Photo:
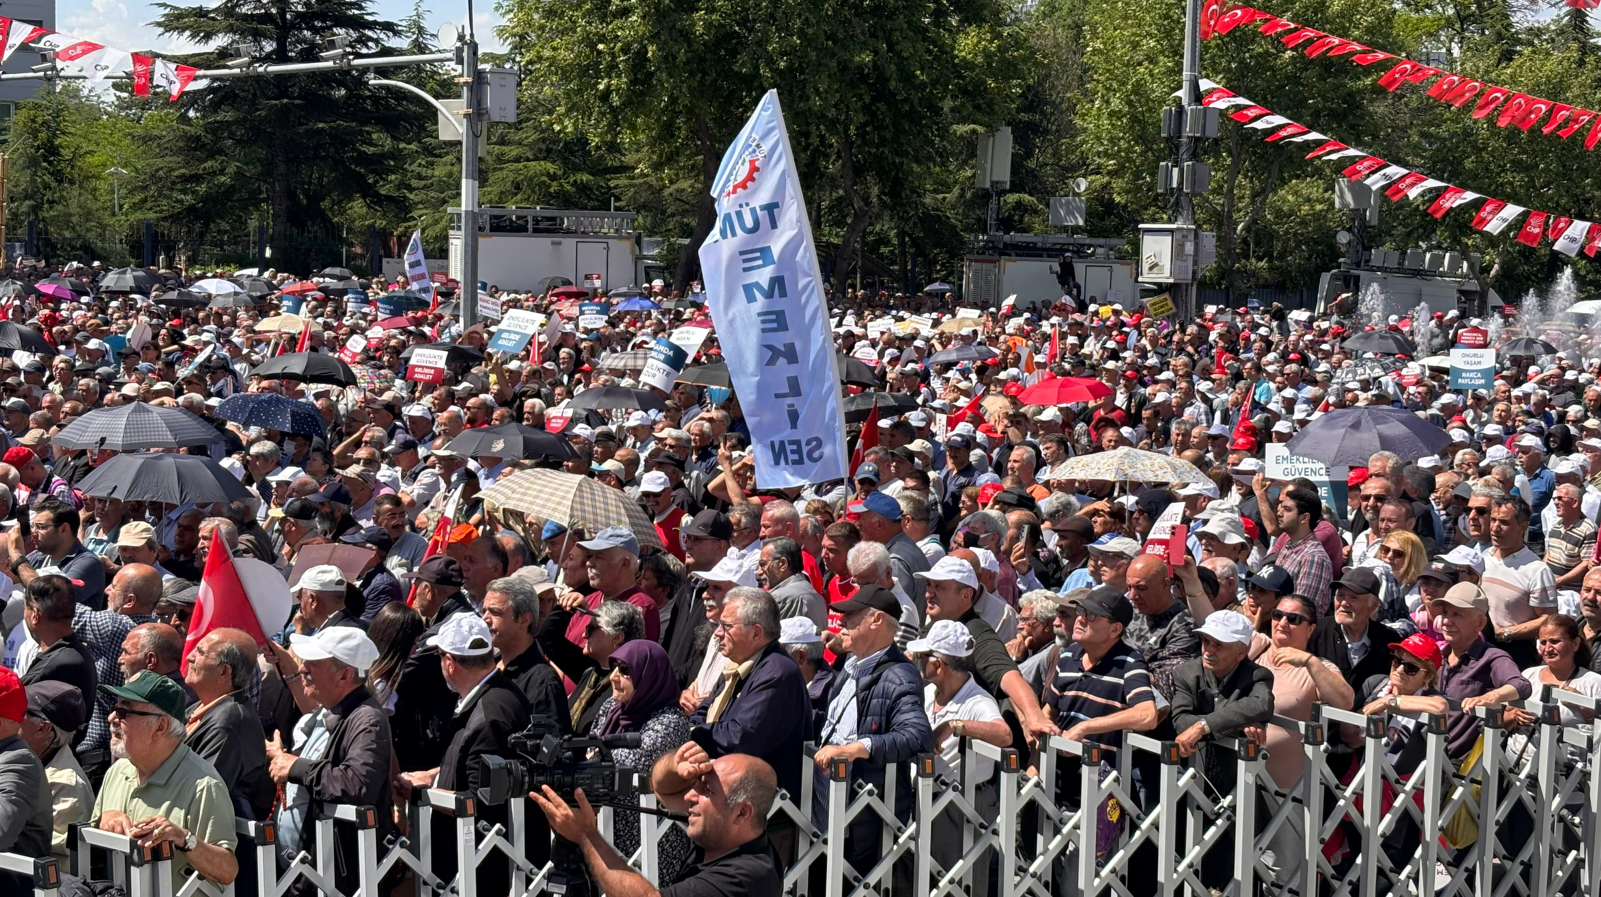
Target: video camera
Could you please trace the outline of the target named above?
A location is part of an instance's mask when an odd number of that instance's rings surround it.
[[[481,760],[482,777],[486,785],[478,789],[478,798],[487,804],[500,804],[548,785],[568,804],[576,805],[575,790],[582,788],[590,805],[610,804],[620,792],[643,790],[647,783],[635,783],[638,770],[618,766],[611,751],[618,748],[639,748],[640,736],[636,733],[616,734],[597,737],[561,736],[559,727],[551,717],[535,715],[527,729],[509,738],[509,746],[517,757],[484,756]]]

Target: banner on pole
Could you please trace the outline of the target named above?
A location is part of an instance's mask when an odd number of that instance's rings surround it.
[[[688,360],[694,356],[710,332],[703,327],[682,326],[675,329],[669,336],[659,338],[651,351],[650,357],[641,372],[640,383],[647,387],[654,387],[670,393],[675,377],[682,371]]]
[[[777,92],[769,89],[723,158],[713,188],[718,225],[700,249],[710,311],[751,436],[758,488],[788,488],[843,479],[847,474],[846,429],[838,390],[839,370],[815,247]]]
[[[1496,350],[1492,348],[1469,348],[1457,347],[1451,349],[1449,354],[1450,364],[1449,387],[1453,389],[1487,389],[1492,388],[1495,376]]]
[[[609,317],[610,309],[609,303],[603,302],[584,302],[579,304],[579,314],[577,320],[579,330],[598,330],[606,325]]]
[[[1343,466],[1331,468],[1323,462],[1292,454],[1285,443],[1269,443],[1264,446],[1264,474],[1268,480],[1284,482],[1303,477],[1312,481],[1316,486],[1322,500],[1336,511],[1343,521],[1346,517],[1349,492],[1348,479],[1349,469]]]
[[[505,313],[486,347],[490,349],[512,355],[520,353],[536,333],[540,332],[545,326],[545,316],[539,313],[522,310],[510,310]]]
[[[443,382],[446,372],[447,351],[442,349],[416,349],[413,354],[406,372],[405,379],[418,382],[431,383]]]

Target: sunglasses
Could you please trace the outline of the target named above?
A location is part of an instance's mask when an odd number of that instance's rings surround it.
[[[1489,508],[1480,508],[1468,507],[1467,514],[1471,516],[1481,516],[1489,514]]]
[[[1282,611],[1276,609],[1272,611],[1271,617],[1274,622],[1283,621],[1287,622],[1293,626],[1297,626],[1309,624],[1313,621],[1308,617],[1299,613]]]
[[[1418,675],[1424,671],[1422,667],[1416,663],[1399,658],[1392,658],[1392,668],[1400,668],[1405,675],[1412,676]]]
[[[115,705],[107,715],[115,715],[123,718],[132,717],[157,717],[167,715],[163,712],[159,711],[140,711],[121,705]]]
[[[1383,546],[1375,553],[1382,558],[1394,558],[1396,557],[1405,558],[1405,551],[1398,548],[1387,546]]]

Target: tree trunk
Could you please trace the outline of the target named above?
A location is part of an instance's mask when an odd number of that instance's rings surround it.
[[[697,220],[691,239],[680,248],[677,268],[674,273],[674,290],[687,290],[688,284],[696,278],[700,271],[698,251],[716,224],[716,211],[714,199],[711,194],[721,159],[722,154],[712,136],[710,126],[705,117],[698,115],[695,120],[695,131],[702,157],[702,185],[697,206]]]
[[[851,260],[856,253],[869,222],[869,208],[855,181],[853,155],[853,141],[848,131],[840,139],[840,173],[841,189],[852,211],[852,217],[843,234],[833,260],[833,298],[838,302],[848,288],[848,276]]]

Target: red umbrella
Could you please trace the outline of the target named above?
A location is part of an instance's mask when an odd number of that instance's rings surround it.
[[[418,320],[409,316],[401,315],[383,319],[376,322],[375,326],[384,330],[394,330],[418,326]]]
[[[1026,405],[1052,406],[1080,402],[1090,402],[1110,394],[1112,389],[1101,381],[1090,378],[1065,377],[1045,380],[1024,389],[1017,398]]]
[[[290,285],[283,288],[280,292],[291,295],[300,295],[320,291],[320,285],[309,281],[302,281]]]
[[[549,296],[556,298],[579,298],[586,299],[590,297],[590,291],[583,288],[571,286],[565,286],[552,291]]]

